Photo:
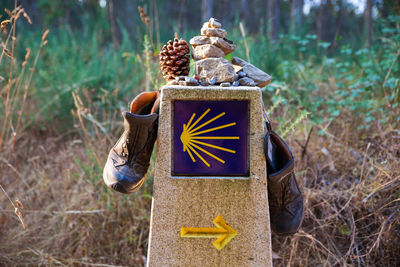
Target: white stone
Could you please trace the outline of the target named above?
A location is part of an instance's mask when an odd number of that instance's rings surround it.
[[[208,27],[208,23],[209,22],[205,23],[201,29],[201,35],[208,36],[214,36],[223,38],[225,37],[227,33],[225,29],[219,28],[212,28]]]
[[[179,83],[179,81],[177,80],[171,80],[166,83],[169,85],[178,85]]]
[[[231,83],[227,82],[223,82],[225,83],[221,83],[220,86],[221,87],[227,87],[231,86]]]
[[[222,58],[208,58],[206,59],[200,60],[196,62],[196,74],[199,76],[200,80],[205,80],[210,81],[214,76],[216,79],[216,83],[230,82],[234,82],[235,72],[233,66],[226,60]]]
[[[195,60],[199,60],[207,58],[223,58],[225,55],[224,51],[223,51],[219,48],[211,44],[206,44],[197,46],[193,49],[193,59]]]
[[[237,73],[243,70],[243,67],[242,67],[238,65],[233,64],[233,66],[235,70],[236,74]]]
[[[224,51],[225,55],[226,55],[233,52],[236,48],[234,44],[224,38],[217,37],[211,36],[213,37],[203,36],[195,36],[190,40],[190,44],[195,48],[197,46],[207,44],[211,44],[216,46]]]
[[[208,21],[208,26],[211,28],[220,28],[222,26],[220,22],[219,22],[215,19],[214,18],[210,18],[209,23]]]

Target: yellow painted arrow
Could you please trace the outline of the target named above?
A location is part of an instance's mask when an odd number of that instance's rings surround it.
[[[218,250],[220,250],[226,246],[230,241],[232,239],[239,233],[232,228],[232,227],[228,225],[221,215],[219,215],[212,221],[217,228],[199,227],[181,227],[181,237],[188,238],[218,238],[213,243],[214,247]]]

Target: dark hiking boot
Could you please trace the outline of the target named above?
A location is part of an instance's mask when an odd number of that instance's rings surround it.
[[[303,198],[298,186],[294,172],[294,159],[288,146],[284,140],[279,137],[276,133],[271,130],[270,129],[264,139],[265,153],[267,163],[268,185],[268,194],[271,226],[272,230],[278,234],[283,235],[288,235],[296,233],[302,224],[303,216]]]
[[[106,164],[103,171],[103,179],[107,186],[121,193],[128,194],[139,190],[144,181],[144,177],[148,169],[151,156],[155,141],[157,137],[158,123],[158,110],[159,102],[158,93],[154,92],[144,92],[135,97],[130,107],[130,112],[123,112],[124,124],[124,132],[113,148],[110,150]]]

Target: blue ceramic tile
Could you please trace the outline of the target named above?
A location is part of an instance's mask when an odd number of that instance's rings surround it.
[[[172,153],[173,165],[173,175],[178,176],[248,176],[248,101],[188,101],[174,101],[173,120],[173,149]]]

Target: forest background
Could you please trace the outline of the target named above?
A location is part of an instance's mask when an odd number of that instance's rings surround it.
[[[273,77],[273,83],[262,89],[265,104],[276,130],[287,140],[295,155],[297,177],[305,197],[305,218],[301,230],[292,237],[273,236],[274,266],[400,266],[400,2],[396,0],[379,1],[369,0],[247,0],[158,1],[100,0],[1,0],[0,117],[0,265],[38,265],[143,266],[146,261],[152,191],[153,167],[149,171],[146,182],[140,192],[125,197],[106,188],[102,180],[102,169],[109,150],[122,132],[121,113],[135,95],[144,90],[156,90],[165,83],[158,67],[158,51],[176,32],[187,41],[198,34],[203,22],[212,16],[220,20],[237,47],[232,56],[239,56],[267,72]],[[140,5],[145,13],[137,12]]]

